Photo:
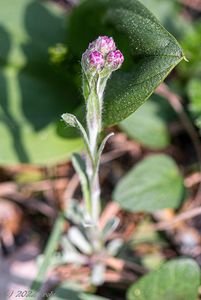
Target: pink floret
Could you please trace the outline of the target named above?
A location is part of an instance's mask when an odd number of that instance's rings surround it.
[[[116,50],[111,52],[110,52],[107,57],[107,61],[109,65],[115,68],[119,68],[122,64],[124,61],[124,57],[120,50]]]
[[[105,62],[104,59],[103,55],[98,51],[92,51],[91,53],[90,51],[89,58],[89,62],[91,66],[96,68],[99,69],[103,67]]]
[[[95,50],[96,50],[96,41],[92,41],[94,42],[89,43],[88,50],[92,50],[90,51]]]
[[[105,55],[106,54],[107,54],[112,51],[116,50],[116,46],[114,41],[113,38],[106,36],[100,36],[95,42],[96,47],[101,53]]]

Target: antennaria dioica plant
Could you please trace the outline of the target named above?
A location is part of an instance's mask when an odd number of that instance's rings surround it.
[[[44,280],[48,269],[55,265],[71,271],[75,267],[83,278],[82,265],[89,273],[88,284],[100,285],[113,268],[109,264],[104,267],[105,258],[116,256],[121,259],[117,254],[121,240],[114,240],[114,235],[123,238],[122,227],[128,227],[123,218],[121,228],[117,228],[118,220],[111,212],[109,223],[101,230],[99,224],[102,216],[101,193],[99,182],[99,167],[101,153],[108,138],[102,139],[101,129],[105,126],[119,124],[144,104],[155,89],[184,57],[182,50],[176,40],[164,29],[153,15],[137,0],[83,0],[67,15],[49,2],[41,3],[34,0],[21,0],[13,12],[17,17],[10,22],[9,17],[14,6],[11,0],[2,0],[1,19],[2,48],[1,95],[2,120],[1,135],[4,141],[1,146],[1,164],[21,161],[40,164],[57,162],[65,156],[67,158],[73,149],[78,149],[79,140],[71,135],[64,135],[57,122],[62,111],[73,112],[80,103],[76,84],[78,59],[89,41],[102,32],[114,36],[126,58],[124,68],[110,79],[104,96],[104,89],[111,75],[121,64],[122,56],[115,48],[113,39],[105,37],[99,38],[89,46],[82,59],[83,79],[83,89],[86,111],[86,127],[74,115],[64,114],[63,118],[70,125],[79,129],[86,145],[86,155],[75,154],[72,160],[80,176],[84,202],[71,199],[67,208],[59,212],[47,243],[37,277],[31,289],[30,298],[34,298],[32,290],[37,293]],[[111,200],[117,202],[120,208],[134,214],[139,211],[152,214],[159,209],[169,207],[178,210],[182,199],[180,195],[183,189],[182,178],[169,156],[150,154],[149,157],[131,167],[132,161],[128,161],[130,172],[115,184]],[[161,272],[155,288],[151,275],[149,280],[154,300],[161,291],[167,281],[167,289],[164,297],[173,291],[170,268],[164,268],[164,279]],[[145,299],[151,297],[146,279],[143,284],[137,285],[129,294],[129,299],[134,300],[140,288],[145,293]],[[172,264],[173,276],[180,291],[180,282],[186,281],[179,276],[191,273],[190,269],[182,269],[176,277],[174,271],[178,266]],[[195,300],[185,290],[189,288],[196,290],[197,282],[192,276],[190,284],[182,291],[188,300]],[[53,55],[54,49],[62,52],[62,64],[52,60],[53,56],[48,58],[47,52]],[[152,106],[150,101],[150,109],[160,122],[163,117],[157,106]],[[11,147],[11,138],[14,142],[17,130],[20,129],[20,147]],[[149,124],[146,111],[141,112],[141,116],[135,113],[136,118],[141,119],[143,125]],[[151,134],[148,133],[153,145],[156,131],[163,135],[159,128],[153,124]],[[13,119],[21,127],[16,129],[8,124],[9,119]],[[36,95],[38,102],[42,102],[39,115],[36,107]],[[36,27],[34,19],[37,14],[40,26]],[[43,43],[42,49],[38,39],[42,33]],[[158,15],[164,17],[159,8],[155,2]],[[68,217],[68,230],[63,230]],[[142,132],[142,125],[133,126]],[[74,297],[65,292],[65,299]],[[192,84],[189,88],[193,92],[196,86]],[[118,174],[113,173],[112,180],[117,178]],[[71,17],[65,27],[66,17]],[[130,257],[124,255],[125,261],[129,261]],[[170,77],[170,81],[174,79],[176,72]],[[172,12],[169,17],[171,28]],[[74,273],[69,279],[75,280]],[[45,72],[41,73],[41,63]],[[41,25],[45,29],[40,33]],[[152,103],[156,104],[155,99],[151,99]],[[131,251],[137,249],[132,245]],[[190,68],[186,65],[187,74]],[[23,157],[24,150],[28,155]],[[13,48],[12,55],[8,55]],[[123,281],[127,277],[123,274]],[[197,268],[192,265],[192,270]],[[25,32],[27,37],[23,39]],[[116,233],[112,234],[116,227]],[[132,252],[135,258],[136,252]],[[147,289],[150,295],[146,295]],[[132,127],[130,122],[127,126]]]
[[[81,66],[82,64],[83,88],[83,93],[86,105],[86,119],[87,131],[74,115],[66,113],[62,115],[63,120],[70,126],[78,128],[83,138],[86,149],[86,153],[84,159],[78,154],[73,154],[72,161],[75,169],[79,175],[84,201],[84,207],[82,211],[82,216],[79,223],[84,230],[91,245],[82,246],[86,244],[83,240],[82,233],[75,227],[70,229],[68,236],[70,240],[84,252],[87,254],[98,254],[103,255],[104,243],[104,234],[99,231],[99,220],[101,212],[101,200],[100,198],[101,192],[99,180],[99,168],[101,155],[107,141],[113,134],[112,132],[101,141],[102,121],[102,114],[104,98],[104,92],[108,80],[113,72],[120,68],[124,60],[123,54],[117,49],[113,38],[105,36],[99,36],[94,42],[90,43],[88,48],[82,56]],[[118,223],[117,218],[113,218],[104,230],[114,230]],[[68,217],[75,219],[75,214],[68,210]],[[102,275],[95,278],[95,280],[102,280]],[[78,204],[73,203],[78,207]],[[77,236],[77,242],[75,240]]]

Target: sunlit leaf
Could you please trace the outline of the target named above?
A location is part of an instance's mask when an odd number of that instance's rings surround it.
[[[145,159],[139,163],[127,174],[120,180],[115,189],[113,195],[113,199],[118,202],[121,207],[129,211],[143,211],[152,212],[166,208],[177,208],[181,203],[183,196],[184,189],[183,184],[183,179],[174,161],[166,155],[161,154],[159,155],[153,155]]]
[[[178,260],[173,260],[163,265],[159,270],[151,272],[145,276],[136,283],[132,285],[128,292],[127,297],[128,300],[187,300],[197,300],[198,294],[198,289],[200,282],[200,271],[199,267],[196,262],[190,259],[182,259]]]

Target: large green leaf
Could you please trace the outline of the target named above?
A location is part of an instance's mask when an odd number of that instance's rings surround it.
[[[97,0],[95,3],[94,0],[87,0],[75,9],[71,19],[70,34],[70,44],[73,52],[81,55],[89,42],[99,34],[109,34],[113,35],[119,47],[123,52],[125,56],[124,70],[120,71],[113,75],[108,84],[105,96],[104,113],[104,121],[105,125],[111,125],[119,122],[127,117],[142,105],[169,73],[183,58],[183,54],[181,49],[174,37],[169,34],[159,23],[155,17],[137,0]]]
[[[127,297],[128,300],[187,300],[197,300],[198,294],[198,289],[200,282],[200,271],[199,267],[196,262],[190,259],[182,259],[178,260],[173,260],[165,264],[158,270],[150,273],[139,280],[136,284],[132,285],[128,292]]]
[[[50,64],[48,53],[48,48],[54,46],[58,43],[65,42],[66,37],[65,26],[65,16],[62,10],[50,3],[45,3],[35,0],[1,0],[0,19],[0,136],[1,140],[0,147],[0,164],[9,164],[21,162],[28,163],[46,163],[53,162],[69,157],[73,151],[80,149],[81,145],[80,139],[71,135],[68,129],[65,131],[69,138],[64,138],[59,135],[61,125],[60,118],[61,114],[66,111],[73,112],[79,102],[77,101],[78,93],[75,85],[73,76],[68,76],[69,70],[64,69],[64,72]]]
[[[173,116],[173,112],[167,101],[155,95],[134,113],[122,122],[120,124],[120,128],[125,132],[126,132],[129,137],[134,139],[144,145],[152,149],[162,149],[168,146],[170,142],[170,136],[169,132],[168,127],[169,116]]]
[[[133,169],[120,180],[115,189],[113,195],[113,199],[119,203],[122,208],[131,211],[143,211],[152,212],[166,208],[176,208],[180,205],[184,191],[183,180],[175,163],[170,157],[161,154],[159,155],[152,155],[136,165]]]

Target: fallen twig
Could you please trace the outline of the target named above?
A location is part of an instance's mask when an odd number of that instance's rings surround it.
[[[119,272],[122,272],[126,270],[131,270],[138,273],[142,275],[146,273],[147,271],[144,267],[140,266],[140,265],[133,262],[130,262],[113,257],[109,257],[105,259],[105,261],[107,265],[108,266]]]
[[[190,210],[179,214],[171,219],[171,220],[157,223],[156,225],[153,225],[153,228],[156,230],[168,230],[174,228],[180,222],[185,221],[189,219],[193,218],[199,215],[201,215],[201,207],[197,207]]]
[[[199,172],[197,172],[187,177],[184,182],[185,182],[185,186],[188,188],[194,187],[193,186],[201,183],[201,173]]]

